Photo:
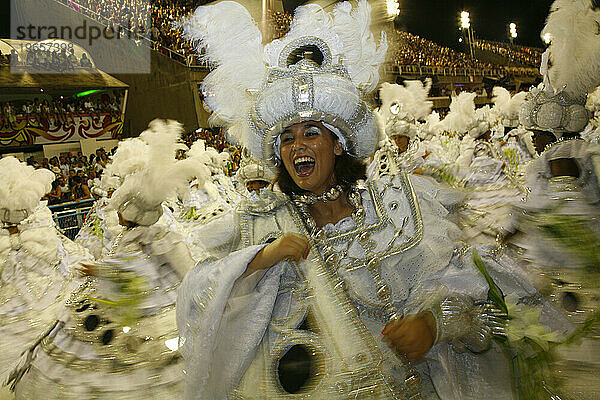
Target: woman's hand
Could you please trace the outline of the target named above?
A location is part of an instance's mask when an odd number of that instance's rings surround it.
[[[415,361],[423,357],[429,351],[432,346],[436,336],[435,320],[433,316],[430,312],[426,312],[419,314],[409,315],[401,319],[389,321],[382,333],[384,336],[384,340],[390,348],[406,356],[411,361]]]
[[[267,269],[281,261],[287,259],[293,260],[297,262],[307,257],[311,247],[311,244],[307,237],[296,233],[286,233],[262,249],[254,258],[247,267],[247,272],[253,272],[258,270]]]

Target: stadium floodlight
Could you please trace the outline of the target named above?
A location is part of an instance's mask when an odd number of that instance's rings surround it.
[[[397,0],[387,0],[386,2],[387,10],[388,14],[395,17],[399,15],[400,11],[399,1]]]
[[[469,12],[465,11],[462,11],[460,15],[461,27],[464,29],[469,29],[470,27],[470,16]]]
[[[509,24],[509,27],[510,37],[513,39],[517,38],[517,25],[513,22]]]

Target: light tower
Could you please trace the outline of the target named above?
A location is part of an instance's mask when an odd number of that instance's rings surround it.
[[[470,54],[473,58],[473,33],[471,28],[470,13],[467,11],[462,11],[460,14],[460,27],[468,42]]]
[[[516,23],[512,22],[509,25],[509,37],[511,44],[513,44],[518,35],[517,32],[517,27]]]

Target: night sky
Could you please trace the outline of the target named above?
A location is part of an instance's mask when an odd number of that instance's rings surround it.
[[[490,40],[507,41],[507,24],[514,21],[518,27],[518,37],[516,42],[530,46],[543,47],[543,43],[539,37],[539,33],[543,27],[552,0],[399,0],[401,12],[396,21],[398,25],[411,32],[446,46],[459,48],[458,15],[462,9],[470,11],[472,24],[476,37]],[[9,0],[0,0],[0,37],[6,37],[10,34],[9,27]]]
[[[460,35],[458,28],[459,11],[465,10],[470,12],[471,23],[476,38],[499,41],[507,41],[508,23],[513,22],[517,23],[518,38],[515,42],[530,46],[544,47],[539,35],[544,25],[552,0],[399,0],[400,6],[400,14],[396,21],[396,25],[410,32],[446,46],[457,48]]]

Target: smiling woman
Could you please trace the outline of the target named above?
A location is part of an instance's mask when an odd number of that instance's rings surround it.
[[[284,192],[264,190],[222,221],[228,235],[201,242],[213,257],[188,273],[180,288],[177,306],[181,351],[188,364],[186,394],[188,399],[257,398],[314,398],[435,399],[512,398],[509,366],[501,350],[492,344],[490,331],[503,332],[497,313],[487,302],[487,282],[472,261],[470,248],[457,245],[461,232],[448,218],[448,211],[437,199],[441,190],[429,181],[415,176],[382,174],[377,180],[365,180],[365,160],[374,153],[379,135],[374,113],[362,97],[376,88],[386,47],[383,41],[377,47],[371,34],[368,2],[360,1],[354,11],[349,3],[339,3],[330,15],[314,3],[298,9],[289,34],[264,46],[258,30],[244,7],[231,1],[203,7],[182,24],[189,37],[205,45],[206,57],[218,65],[205,79],[204,89],[215,120],[225,121],[231,137],[236,137],[254,156],[278,170],[277,185]],[[503,292],[532,297],[536,292],[506,260],[494,260],[492,249],[478,249]],[[232,104],[232,94],[241,101]]]

